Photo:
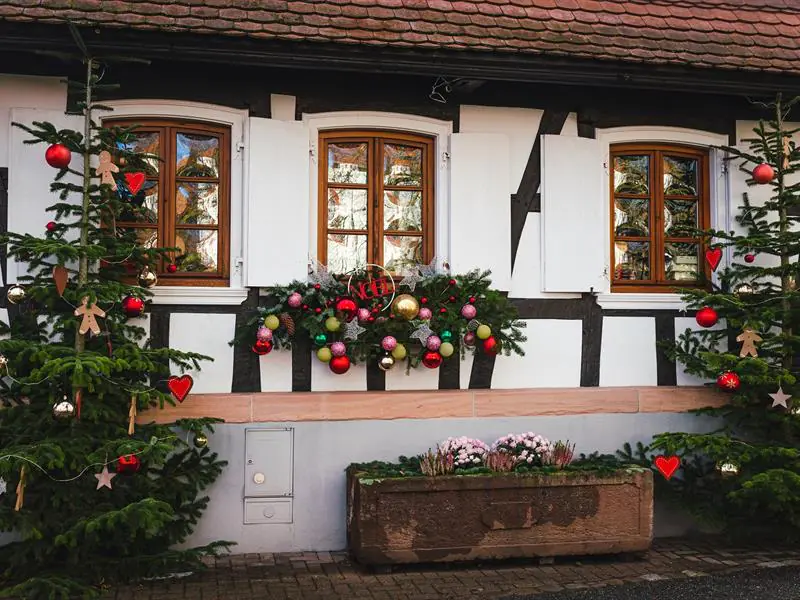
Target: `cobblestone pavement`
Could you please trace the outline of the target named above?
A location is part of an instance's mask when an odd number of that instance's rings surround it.
[[[553,564],[541,564],[536,560],[523,560],[455,565],[402,567],[389,574],[374,574],[350,561],[344,552],[319,552],[233,555],[217,559],[208,571],[183,578],[118,589],[105,595],[105,600],[209,600],[213,599],[262,600],[357,599],[380,600],[495,600],[506,597],[619,585],[625,582],[687,578],[761,568],[800,565],[800,548],[763,545],[731,547],[714,538],[656,540],[652,549],[641,558],[612,556],[557,559]]]

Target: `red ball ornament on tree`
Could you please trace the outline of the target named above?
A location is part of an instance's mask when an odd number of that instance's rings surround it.
[[[48,164],[49,165],[54,168],[63,169],[69,165],[71,160],[71,152],[65,145],[56,143],[48,147],[45,153],[45,159]]]
[[[332,372],[340,375],[345,373],[349,370],[351,363],[349,357],[345,355],[333,357],[329,363],[329,367]]]
[[[257,340],[252,347],[253,352],[259,355],[265,355],[269,353],[273,349],[273,345],[272,341],[266,340]]]
[[[335,310],[343,316],[348,321],[352,320],[356,315],[358,308],[355,301],[350,298],[341,298],[336,303]]]
[[[744,261],[747,263],[753,263],[755,260],[755,255],[751,253],[749,253],[744,255]]]
[[[448,310],[444,307],[443,307],[439,309],[439,311],[441,314],[445,314],[447,311]]]
[[[433,369],[437,368],[442,364],[443,358],[439,352],[433,351],[426,351],[423,355],[422,360],[422,364],[429,369]]]
[[[133,296],[126,296],[122,302],[122,307],[124,312],[127,317],[132,318],[138,317],[142,315],[144,311],[144,301],[140,298]]]
[[[696,320],[699,325],[706,328],[711,327],[718,322],[718,314],[713,308],[709,307],[704,307],[697,312],[696,316]]]
[[[127,455],[121,456],[117,459],[117,472],[121,474],[132,474],[140,470],[141,464],[140,459],[135,455]]]
[[[46,224],[46,228],[47,232],[51,233],[55,231],[57,227],[57,223],[53,221],[51,221]]]
[[[775,175],[774,169],[769,164],[763,163],[755,167],[752,174],[754,181],[759,184],[767,184],[772,181]]]
[[[500,350],[500,344],[493,335],[482,341],[484,351],[488,354],[497,354]]]
[[[167,270],[169,273],[173,273],[177,272],[178,268],[176,264],[172,263],[167,266]]]
[[[426,297],[421,297],[419,301],[420,301],[421,305],[422,303],[423,305],[428,303],[428,298]]]
[[[450,279],[448,283],[449,283],[450,286],[455,286],[457,283],[455,279]]]
[[[718,377],[717,382],[718,387],[724,391],[733,392],[739,389],[740,385],[740,378],[735,372],[725,372]]]

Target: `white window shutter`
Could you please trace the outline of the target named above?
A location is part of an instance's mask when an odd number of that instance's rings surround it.
[[[609,288],[606,273],[606,245],[608,224],[605,188],[608,184],[603,163],[602,146],[597,140],[570,136],[542,135],[541,199],[542,255],[542,272],[543,292],[604,292]]]
[[[511,278],[510,204],[509,157],[509,140],[506,135],[482,133],[458,133],[451,136],[451,212],[450,235],[451,245],[450,266],[453,273],[464,273],[474,269],[491,269],[492,287],[501,290],[509,290]]]
[[[44,236],[46,223],[54,218],[54,213],[46,213],[46,208],[60,201],[57,194],[50,192],[50,186],[59,170],[48,165],[44,159],[48,143],[24,144],[25,140],[33,139],[32,135],[22,129],[9,125],[8,148],[9,169],[8,212],[8,231],[23,234],[29,234],[40,237]],[[83,116],[66,115],[63,110],[44,110],[21,108],[13,108],[10,112],[10,121],[30,126],[34,121],[51,123],[58,129],[70,129],[83,132]],[[18,276],[26,274],[27,268],[25,263],[19,263],[11,259],[8,265],[8,283],[16,282]],[[71,166],[77,170],[82,170],[81,156],[73,155]],[[78,195],[72,194],[69,199],[74,202],[79,202]],[[79,182],[67,176],[62,181],[72,181]]]
[[[296,279],[306,280],[309,249],[309,172],[310,154],[308,130],[301,121],[283,121],[260,118],[250,118],[249,137],[247,235],[247,253],[245,257],[246,287],[264,287],[287,284]]]

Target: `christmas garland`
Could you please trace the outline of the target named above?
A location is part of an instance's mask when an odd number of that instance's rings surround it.
[[[519,320],[516,309],[504,294],[490,288],[490,271],[472,271],[463,275],[437,273],[431,265],[422,265],[396,284],[390,275],[381,277],[366,272],[346,278],[334,277],[321,264],[314,263],[308,282],[294,281],[288,285],[269,288],[266,302],[237,334],[232,344],[243,344],[259,355],[267,354],[274,349],[287,349],[300,338],[308,338],[315,349],[317,358],[338,374],[346,373],[352,364],[361,362],[376,363],[384,372],[405,359],[408,370],[422,364],[432,370],[454,355],[463,358],[468,350],[495,355],[499,353],[525,355],[519,343],[526,341],[520,330],[527,324]]]

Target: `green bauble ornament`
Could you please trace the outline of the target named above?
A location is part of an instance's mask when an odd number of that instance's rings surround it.
[[[315,335],[314,340],[315,344],[319,347],[324,346],[327,342],[327,338],[326,334],[322,333]]]
[[[452,332],[446,330],[441,332],[440,336],[439,336],[443,343],[444,342],[449,342],[452,340],[453,336]]]
[[[331,316],[326,319],[325,323],[325,327],[329,332],[334,332],[339,330],[341,324],[339,320],[335,317]]]

